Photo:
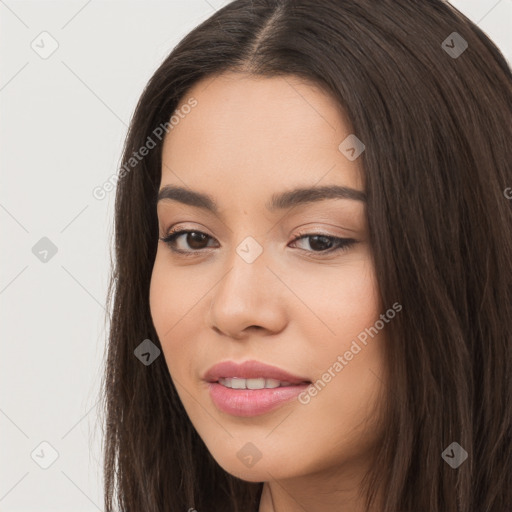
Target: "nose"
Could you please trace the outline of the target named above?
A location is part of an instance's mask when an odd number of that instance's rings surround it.
[[[281,331],[285,327],[287,319],[286,304],[292,294],[276,276],[276,270],[269,268],[268,264],[272,265],[265,256],[264,252],[250,263],[236,253],[229,261],[227,270],[212,291],[210,306],[207,318],[207,325],[217,332],[235,339],[243,339],[258,332],[262,335],[274,334]]]

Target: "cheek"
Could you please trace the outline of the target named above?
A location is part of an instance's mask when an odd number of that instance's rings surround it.
[[[176,379],[175,384],[188,380],[196,371],[194,364],[199,356],[200,348],[195,340],[200,339],[201,332],[205,327],[204,321],[208,306],[208,302],[204,300],[205,291],[211,287],[192,266],[175,269],[169,264],[165,250],[158,249],[150,282],[149,299],[149,305],[153,324],[161,344],[163,353],[171,376]]]
[[[303,277],[297,290],[297,294],[306,298],[306,302],[313,314],[304,315],[300,316],[301,327],[308,329],[307,339],[315,340],[316,346],[320,353],[331,354],[341,349],[366,328],[371,327],[379,317],[381,307],[377,281],[370,257],[365,257],[339,268],[327,275],[320,275],[310,274]]]
[[[336,333],[335,342],[323,345],[319,359],[323,364],[323,371],[331,367],[335,361],[340,362],[339,355],[342,359],[343,369],[338,372],[331,390],[340,393],[340,399],[356,406],[358,400],[362,400],[380,388],[382,384],[384,358],[385,328],[381,329],[374,327],[381,324],[380,318],[382,306],[378,290],[378,285],[373,267],[368,260],[358,272],[354,272],[343,281],[343,289],[338,294],[331,290],[329,317],[332,322],[332,329]]]
[[[199,273],[195,271],[193,266],[176,269],[169,264],[165,250],[159,248],[155,261],[150,282],[149,303],[153,323],[163,345],[176,338],[176,334],[186,323],[189,330],[192,325],[199,325],[198,319],[202,318],[199,313],[204,305],[203,297],[206,285],[205,281],[200,279]],[[191,315],[195,319],[192,324],[188,321]]]
[[[176,293],[171,281],[163,271],[163,267],[159,262],[159,256],[157,254],[150,282],[149,299],[149,303],[152,320],[161,342],[164,343],[163,334],[166,328],[169,329],[170,321],[169,315],[173,315],[174,309],[169,307]]]
[[[149,302],[152,321],[161,344],[164,356],[172,376],[175,370],[173,363],[179,368],[181,362],[186,353],[187,344],[174,342],[172,340],[178,340],[181,325],[186,318],[187,308],[187,302],[180,291],[183,289],[179,281],[179,273],[168,271],[162,257],[157,254],[150,283]],[[168,356],[172,351],[172,358]]]
[[[329,425],[338,432],[331,432],[333,443],[339,432],[350,431],[367,418],[371,419],[373,406],[377,404],[384,389],[384,372],[385,328],[381,329],[375,327],[382,312],[375,273],[369,259],[340,272],[338,279],[319,290],[310,286],[309,300],[314,304],[318,318],[305,317],[301,324],[303,332],[307,333],[305,337],[315,343],[308,346],[305,355],[310,363],[311,373],[314,377],[315,390],[308,396],[304,396],[303,406],[305,414],[311,422],[323,425],[322,430],[327,431]],[[326,410],[329,410],[329,421],[326,421]],[[311,290],[315,290],[312,297]]]

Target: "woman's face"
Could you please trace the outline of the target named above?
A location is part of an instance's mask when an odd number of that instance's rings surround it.
[[[383,335],[381,308],[366,224],[364,196],[357,192],[327,197],[302,193],[279,197],[297,188],[343,187],[364,193],[361,158],[353,158],[349,140],[339,149],[340,144],[352,133],[335,101],[316,88],[293,77],[259,78],[229,73],[198,83],[178,106],[179,119],[164,140],[161,191],[166,187],[187,189],[189,195],[170,192],[157,203],[160,238],[165,238],[171,230],[189,230],[195,233],[178,235],[170,245],[159,240],[150,287],[150,309],[169,371],[190,420],[215,459],[228,472],[248,482],[298,478],[350,471],[351,476],[367,465],[379,432],[374,408],[380,403],[385,379]],[[225,362],[255,361],[275,367],[313,385],[281,385],[287,378],[252,365],[253,373],[244,374],[232,368],[205,376],[215,364]],[[207,194],[212,200],[198,205],[192,194]],[[280,388],[252,389],[279,384]],[[246,387],[250,389],[230,389],[226,386]]]

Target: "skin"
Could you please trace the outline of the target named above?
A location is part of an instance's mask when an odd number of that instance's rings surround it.
[[[198,103],[167,135],[163,146],[161,186],[168,185],[182,186],[212,195],[221,209],[218,215],[170,199],[158,202],[159,236],[164,238],[172,227],[201,231],[211,237],[200,243],[182,234],[175,243],[180,249],[195,253],[193,258],[174,253],[166,243],[159,241],[150,287],[151,314],[171,376],[190,420],[220,466],[236,477],[253,482],[265,482],[259,512],[305,511],[363,511],[360,480],[372,463],[372,455],[380,432],[379,405],[383,401],[385,382],[384,352],[385,329],[369,340],[367,345],[306,405],[295,399],[268,413],[253,417],[236,417],[219,411],[210,398],[207,384],[201,377],[213,365],[221,361],[259,360],[316,382],[348,350],[358,334],[374,324],[389,306],[381,308],[365,216],[365,203],[357,200],[334,198],[271,213],[264,208],[271,195],[300,186],[341,185],[364,191],[361,157],[350,162],[337,147],[352,131],[336,101],[319,89],[295,77],[256,78],[243,74],[228,73],[196,83],[183,100],[195,97]],[[330,244],[315,244],[311,237],[295,241],[299,229],[304,233],[356,239],[357,243],[342,251],[327,253]],[[236,253],[237,246],[250,235],[262,246],[263,253],[250,265]],[[249,442],[256,446],[262,457],[249,468],[236,455]]]

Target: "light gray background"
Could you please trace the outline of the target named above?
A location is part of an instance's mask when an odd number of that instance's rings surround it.
[[[0,361],[0,511],[103,511],[101,460],[101,434],[96,408],[108,322],[104,322],[114,191],[102,200],[95,199],[91,191],[116,173],[127,125],[142,89],[156,68],[182,37],[228,1],[222,0],[125,1],[28,1],[0,0],[0,219],[3,239],[0,278],[2,349]],[[451,3],[475,22],[499,46],[508,61],[512,63],[512,0],[455,0]],[[31,249],[45,236],[58,248],[56,254],[43,263]],[[56,51],[44,60],[32,47],[49,50],[53,40],[40,34],[46,30],[59,45]],[[41,442],[49,442],[59,456],[46,470],[38,465],[51,462],[52,450]]]

